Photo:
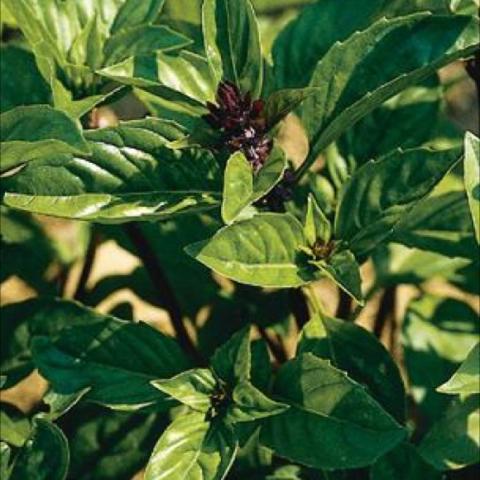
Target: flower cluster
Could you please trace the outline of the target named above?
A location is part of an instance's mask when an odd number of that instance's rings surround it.
[[[221,132],[221,144],[231,152],[242,151],[253,167],[256,173],[263,166],[272,149],[272,140],[266,136],[266,122],[263,114],[264,108],[264,102],[260,99],[252,100],[250,93],[242,94],[236,85],[230,82],[222,82],[219,86],[216,98],[217,104],[207,102],[209,113],[204,116],[204,120],[215,129]]]

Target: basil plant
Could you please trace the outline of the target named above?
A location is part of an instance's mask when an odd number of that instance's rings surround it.
[[[1,480],[429,480],[478,478],[480,454],[479,248],[480,238],[480,172],[478,110],[480,67],[478,0],[1,0],[1,264]]]

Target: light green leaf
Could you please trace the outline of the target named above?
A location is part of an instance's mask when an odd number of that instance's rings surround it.
[[[26,50],[13,45],[9,44],[0,46],[0,111],[4,112],[18,106],[36,104],[49,104],[51,93],[47,84],[40,74],[35,64],[35,60],[32,54]],[[17,74],[21,71],[22,75]]]
[[[169,378],[189,368],[191,364],[174,339],[166,336],[144,323],[124,322],[114,318],[105,316],[103,321],[87,326],[74,327],[63,330],[61,337],[54,341],[46,337],[35,337],[32,348],[35,364],[43,376],[48,379],[53,390],[62,394],[72,394],[90,387],[84,398],[120,410],[130,410],[157,403],[158,407],[170,407],[172,402],[150,384],[159,377]]]
[[[6,442],[11,445],[17,447],[21,447],[29,437],[31,429],[30,421],[25,415],[25,414],[9,403],[0,403],[0,422],[1,426],[0,433],[0,440]]]
[[[439,470],[459,469],[465,466],[477,463],[480,455],[480,411],[479,406],[480,396],[472,395],[455,403],[446,411],[444,416],[433,427],[420,444],[420,453],[426,461]]]
[[[220,205],[218,166],[211,152],[199,150],[189,150],[173,151],[166,146],[168,142],[183,135],[182,131],[172,122],[151,119],[127,122],[115,127],[90,131],[85,134],[92,152],[92,156],[48,155],[37,159],[13,177],[1,179],[4,192],[3,203],[18,209],[62,217],[112,223],[130,221],[134,219],[162,219],[182,213],[203,211]]]
[[[438,388],[437,391],[445,394],[462,395],[480,393],[480,344],[477,344],[470,352],[465,360],[459,368],[449,380]]]
[[[231,224],[249,204],[253,191],[253,170],[252,166],[243,153],[237,152],[231,156],[227,162],[225,173],[222,208],[222,219],[227,224]]]
[[[0,120],[0,143],[1,169],[2,173],[8,170],[31,161],[48,154],[52,155],[69,154],[90,154],[90,149],[77,124],[65,114],[48,106],[33,106],[19,107],[2,114]]]
[[[353,124],[378,106],[404,89],[419,82],[447,64],[473,54],[478,45],[477,24],[476,18],[457,16],[435,16],[424,13],[393,19],[382,19],[364,31],[355,33],[344,42],[335,44],[318,64],[309,85],[319,89],[316,94],[306,99],[302,109],[302,117],[311,142],[311,150],[308,161],[302,166],[302,173],[315,161],[316,156]],[[396,58],[403,61],[390,62],[388,68],[377,68],[378,65],[384,65],[389,52],[396,51]],[[427,51],[425,45],[430,46]]]
[[[234,423],[241,422],[250,422],[282,413],[288,409],[288,405],[275,401],[269,398],[249,382],[244,381],[237,384],[233,390],[232,397],[233,403],[228,407],[226,418]]]
[[[459,157],[459,151],[455,149],[443,151],[436,151],[420,148],[403,152],[397,151],[377,161],[370,161],[358,170],[345,185],[340,196],[335,225],[336,238],[346,241],[355,256],[361,256],[370,252],[379,244],[388,240],[397,226],[419,201],[426,197],[455,164]]]
[[[450,378],[458,368],[468,352],[478,343],[480,329],[477,313],[468,305],[457,300],[430,295],[423,295],[410,303],[402,323],[402,333],[401,338],[404,354],[404,362],[412,394],[424,423],[427,427],[439,418],[443,413],[451,401],[451,397],[439,393],[435,390]]]
[[[319,269],[323,274],[334,282],[357,302],[361,305],[364,305],[363,295],[361,289],[361,279],[359,266],[352,252],[348,250],[343,250],[336,253],[334,252],[331,257],[325,260],[317,261],[311,261],[310,263]]]
[[[269,193],[282,178],[286,167],[286,159],[284,151],[279,146],[274,146],[271,153],[262,168],[255,174],[252,167],[241,151],[233,154],[228,161],[225,173],[224,188],[222,210],[222,217],[225,223],[230,224],[236,221],[251,217],[255,212],[250,211],[249,207]]]
[[[464,159],[465,179],[465,185],[476,234],[477,243],[480,243],[480,143],[478,138],[474,135],[468,132],[465,138],[465,155]]]
[[[411,444],[405,443],[400,445],[390,452],[376,461],[371,469],[370,480],[419,480],[423,479],[434,480],[442,480],[443,475],[435,469],[421,457],[416,447]]]
[[[36,419],[34,422],[34,428],[30,437],[15,459],[9,480],[23,480],[27,479],[44,480],[65,480],[68,471],[69,457],[68,444],[66,439],[60,429],[53,424],[44,420]]]
[[[186,248],[187,253],[208,267],[220,274],[239,282],[258,286],[283,288],[301,286],[316,278],[311,266],[307,264],[306,260],[302,261],[299,247],[306,246],[302,225],[290,214],[261,213],[251,219],[239,222],[221,229],[209,240],[191,245]]]
[[[216,91],[216,84],[210,73],[206,59],[194,53],[183,50],[179,52],[164,53],[160,51],[150,55],[129,58],[120,63],[104,68],[96,73],[118,82],[137,87],[153,95],[156,100],[165,102],[171,110],[182,108],[189,114],[199,116],[207,112],[205,102],[214,100]],[[170,103],[180,103],[180,105],[170,105]]]
[[[156,380],[151,382],[154,387],[178,401],[194,410],[205,413],[210,409],[211,403],[210,397],[215,393],[217,383],[215,378],[209,369],[194,369],[182,373],[170,379],[162,380]]]
[[[203,5],[203,28],[205,48],[210,65],[217,84],[221,81],[228,80],[237,85],[243,93],[250,92],[253,98],[259,98],[262,89],[263,75],[263,64],[259,33],[257,22],[253,8],[249,0],[206,0]]]
[[[390,450],[405,438],[406,433],[368,394],[366,390],[328,362],[309,354],[304,354],[283,365],[278,374],[274,388],[275,398],[291,406],[286,412],[266,419],[261,431],[261,441],[278,455],[304,465],[327,470],[334,469],[354,468],[370,465],[379,457]]]
[[[204,420],[204,414],[196,413],[191,413],[187,415],[179,415],[161,436],[153,452],[146,469],[145,480],[224,480],[234,460],[237,448],[236,441],[230,429],[222,423],[214,421],[210,423]]]
[[[11,449],[5,442],[0,442],[0,477],[4,480],[9,480],[10,476],[10,465]]]
[[[247,326],[233,335],[229,340],[215,351],[210,361],[212,368],[216,375],[228,385],[232,387],[239,382],[250,380],[251,370],[251,356],[250,341],[251,327]]]
[[[472,259],[476,257],[477,248],[473,226],[469,213],[469,209],[465,192],[459,191],[430,196],[419,203],[400,221],[392,235],[391,240],[411,247],[437,253],[454,258],[459,257]]]
[[[312,318],[303,329],[298,347],[298,354],[311,353],[325,360],[330,360],[335,367],[346,372],[354,380],[366,386],[373,397],[400,423],[405,422],[405,390],[398,367],[384,346],[369,332],[356,324],[324,316]]]
[[[318,205],[313,194],[310,194],[308,198],[307,210],[304,228],[305,237],[309,245],[313,246],[317,240],[318,240],[327,245],[331,238],[332,228],[330,222],[324,213]]]

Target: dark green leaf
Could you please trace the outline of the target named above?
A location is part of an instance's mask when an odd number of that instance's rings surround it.
[[[361,305],[364,303],[361,288],[361,279],[359,266],[353,254],[348,250],[343,250],[333,254],[330,258],[320,261],[311,261],[310,263],[320,270],[323,274],[334,282],[357,302]]]
[[[464,192],[461,191],[432,196],[422,201],[405,216],[395,229],[391,240],[414,248],[418,248],[451,257],[475,258],[477,249],[475,241],[475,234],[469,212],[467,199]]]
[[[421,81],[443,66],[460,58],[466,58],[474,52],[478,45],[477,22],[473,17],[434,16],[424,13],[390,20],[382,19],[363,32],[357,32],[344,42],[335,44],[317,65],[309,86],[319,88],[316,94],[306,99],[302,109],[302,117],[311,141],[311,153],[304,169],[314,161],[317,155],[340,136],[345,130],[371,111],[404,89]],[[396,62],[385,62],[391,52],[395,52]],[[429,46],[427,51],[425,45]]]
[[[30,437],[18,454],[15,460],[9,480],[23,480],[27,479],[44,480],[65,480],[67,473],[69,461],[69,454],[67,441],[62,432],[54,424],[37,418],[34,422],[34,428]]]
[[[9,480],[10,476],[10,465],[11,449],[5,442],[0,442],[0,477],[4,480]]]
[[[444,151],[436,151],[420,148],[404,152],[397,151],[377,161],[371,161],[358,170],[346,184],[341,194],[337,211],[335,230],[337,238],[348,242],[350,250],[357,256],[365,255],[390,237],[392,232],[417,203],[430,193],[433,189],[454,165],[459,157],[459,152],[455,149]]]
[[[250,92],[253,98],[259,98],[262,89],[263,73],[263,64],[259,33],[254,10],[249,0],[206,0],[203,5],[203,26],[205,47],[211,68],[217,84],[223,80],[228,80],[234,83],[245,93]]]
[[[233,434],[229,428],[220,422],[206,422],[202,413],[191,413],[187,415],[179,415],[163,434],[156,445],[147,467],[144,480],[221,480],[225,477],[233,462],[237,447]]]
[[[404,443],[399,446],[376,461],[371,470],[370,476],[370,480],[420,480],[424,479],[433,480],[442,480],[443,477],[441,473],[437,471],[420,456],[416,447],[408,443]]]
[[[134,323],[124,322],[112,317],[104,317],[103,321],[87,326],[72,327],[64,330],[60,338],[54,341],[46,337],[36,337],[33,342],[33,354],[35,363],[41,374],[49,380],[54,391],[63,394],[72,394],[90,387],[89,391],[84,398],[120,410],[128,410],[137,409],[155,403],[160,407],[169,407],[172,402],[151,385],[151,381],[159,378],[169,378],[189,368],[190,362],[175,341],[144,323]]]
[[[88,326],[102,321],[104,317],[74,302],[45,298],[38,298],[2,307],[1,336],[1,371],[7,378],[5,386],[7,388],[12,386],[32,372],[34,368],[31,356],[31,339],[37,335],[44,335],[54,339],[58,338],[65,328],[80,325]]]
[[[49,103],[51,95],[48,86],[38,71],[33,55],[28,51],[13,45],[3,45],[0,49],[0,111],[4,112],[18,106],[37,104],[45,104]]]
[[[227,342],[217,349],[211,359],[211,365],[216,375],[230,386],[235,386],[238,382],[250,380],[251,371],[251,358],[250,341],[251,327],[247,326],[232,336]]]
[[[361,327],[354,324],[328,317],[314,317],[303,329],[297,353],[311,353],[326,360],[330,360],[335,367],[346,372],[355,381],[366,386],[373,397],[400,423],[405,422],[405,390],[398,367],[384,346],[369,332]]]
[[[283,119],[291,112],[301,105],[302,102],[309,96],[315,93],[315,89],[309,88],[305,88],[303,89],[286,89],[277,91],[270,95],[265,105],[264,115],[267,123],[267,128],[272,128]]]
[[[111,30],[114,33],[125,28],[131,28],[138,25],[154,23],[158,16],[166,0],[123,0],[113,23]]]
[[[90,154],[90,149],[77,124],[64,113],[45,105],[18,107],[1,115],[0,129],[1,155],[1,173],[46,155],[77,154]]]
[[[151,382],[154,387],[178,401],[194,410],[206,413],[210,409],[211,403],[210,397],[215,393],[217,383],[215,377],[209,369],[194,369],[182,373],[170,379],[162,380],[156,380]]]
[[[262,442],[274,450],[277,455],[313,467],[327,470],[359,467],[369,465],[404,439],[406,433],[368,394],[366,390],[328,362],[309,354],[302,354],[294,360],[287,363],[280,369],[274,387],[276,398],[291,406],[286,412],[266,419],[261,434]]]
[[[424,459],[439,470],[456,469],[469,465],[477,463],[480,455],[480,414],[479,405],[480,397],[475,394],[454,403],[446,412],[443,418],[438,421],[420,444],[420,452]]]

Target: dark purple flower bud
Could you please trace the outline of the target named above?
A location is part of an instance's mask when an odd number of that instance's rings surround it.
[[[216,96],[217,104],[208,101],[206,105],[209,112],[203,118],[210,126],[222,132],[221,143],[218,147],[226,147],[230,152],[241,151],[245,154],[246,158],[251,162],[255,172],[260,170],[270,154],[273,144],[271,140],[266,135],[266,122],[263,115],[264,103],[260,98],[253,101],[250,93],[242,94],[237,86],[228,81],[220,83]]]

